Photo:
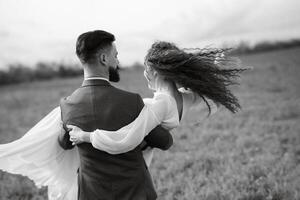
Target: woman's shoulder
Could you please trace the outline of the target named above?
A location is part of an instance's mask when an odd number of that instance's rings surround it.
[[[165,115],[164,116],[162,122],[163,127],[165,127],[169,129],[177,127],[179,125],[178,114],[177,104],[175,99],[172,95],[167,92],[161,91],[163,92],[155,92],[154,97],[155,101],[161,102],[159,104],[161,105],[159,109],[162,111],[163,110]]]
[[[159,92],[155,92],[154,95],[153,100],[154,98],[154,101],[160,102],[166,104],[164,105],[168,104],[172,104],[173,102],[174,97],[170,96],[172,95],[166,92],[160,91]]]
[[[183,88],[179,88],[178,90],[181,94],[183,96],[192,96],[196,94],[191,90],[186,88],[181,87]]]
[[[198,101],[202,101],[201,100],[196,93],[195,94],[192,90],[184,88],[180,88],[177,90],[181,93],[182,97],[183,103],[185,106],[183,107],[187,106],[191,106],[197,102],[197,103],[201,103]]]
[[[209,111],[208,108],[207,103],[210,107],[211,111],[210,110],[210,115],[211,115],[217,112],[218,108],[218,105],[211,99],[206,96],[203,96],[201,97],[196,93],[189,89],[181,88],[179,90],[181,93],[183,97],[184,111],[188,110],[193,107],[197,106],[198,109],[203,109]]]

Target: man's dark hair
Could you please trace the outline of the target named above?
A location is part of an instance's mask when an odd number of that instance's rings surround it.
[[[112,45],[112,44],[115,40],[115,36],[112,34],[108,32],[101,30],[94,30],[96,31],[91,31],[81,34],[78,38],[76,44],[76,53],[81,62],[86,63],[92,62],[94,58],[99,49],[103,49]]]

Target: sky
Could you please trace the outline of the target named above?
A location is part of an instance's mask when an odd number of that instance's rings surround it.
[[[122,66],[128,66],[136,62],[142,62],[147,50],[154,41],[161,40],[173,42],[182,47],[195,47],[216,46],[224,44],[233,45],[242,40],[252,43],[264,40],[283,40],[300,37],[300,0],[294,0],[172,0],[121,0],[117,1],[99,0],[0,0],[0,69],[12,63],[20,63],[33,66],[38,61],[73,63],[79,63],[75,53],[75,45],[77,37],[82,33],[93,30],[105,30],[114,34],[116,38],[116,43],[119,53],[119,59]]]

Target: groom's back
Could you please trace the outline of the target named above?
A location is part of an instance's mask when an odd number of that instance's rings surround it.
[[[81,163],[79,173],[79,199],[85,200],[108,199],[149,199],[156,196],[149,173],[145,165],[140,148],[138,147],[131,151],[126,153],[115,155],[111,155],[105,152],[95,149],[90,143],[83,143],[78,146]],[[117,130],[133,121],[138,115],[143,107],[143,102],[139,95],[120,90],[112,86],[107,82],[103,80],[91,80],[84,82],[83,86],[75,91],[71,96],[61,101],[62,117],[64,124],[71,124],[79,127],[86,131],[92,131],[96,129],[113,130]]]

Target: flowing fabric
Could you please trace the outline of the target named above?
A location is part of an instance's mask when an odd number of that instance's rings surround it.
[[[20,174],[28,177],[34,181],[37,187],[48,186],[48,190],[49,200],[72,200],[77,199],[77,170],[79,166],[79,157],[78,150],[76,147],[71,150],[65,150],[60,147],[58,143],[58,135],[63,131],[59,107],[57,107],[39,122],[21,138],[11,143],[0,145],[0,169],[14,174]]]

